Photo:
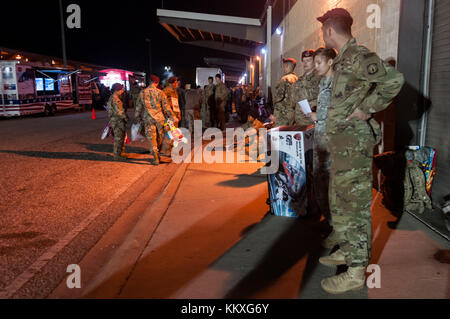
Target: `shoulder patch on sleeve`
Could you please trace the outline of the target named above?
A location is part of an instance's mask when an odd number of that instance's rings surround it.
[[[386,75],[386,70],[383,64],[383,62],[375,53],[369,52],[370,53],[365,53],[360,56],[360,72],[366,77],[370,80],[378,77]]]

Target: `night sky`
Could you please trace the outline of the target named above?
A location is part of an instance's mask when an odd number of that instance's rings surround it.
[[[157,22],[156,13],[157,8],[195,12],[238,16],[253,18],[260,18],[266,0],[244,0],[211,1],[199,0],[189,1],[167,0],[145,1],[129,0],[120,2],[96,0],[85,1],[63,0],[64,10],[71,2],[80,5],[82,18],[81,29],[66,29],[67,56],[69,60],[74,60],[137,71],[146,71],[148,63],[148,46],[144,39],[152,38],[152,64],[153,72],[162,76],[164,65],[170,65],[176,74],[180,76],[184,82],[193,82],[196,66],[205,66],[202,57],[244,58],[238,55],[181,44]],[[2,1],[2,30],[0,40],[0,46],[53,56],[62,57],[59,10],[59,2],[55,0],[48,1]],[[69,15],[65,12],[65,19]]]

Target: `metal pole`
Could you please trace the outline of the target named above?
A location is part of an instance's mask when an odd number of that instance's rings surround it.
[[[272,38],[271,40],[272,34],[272,6],[268,6],[267,11],[267,31],[266,35],[267,39],[266,52],[266,64],[267,68],[266,77],[266,96],[269,97],[269,93],[271,86],[271,65],[272,43]]]
[[[423,89],[424,101],[430,98],[430,87],[431,65],[432,45],[434,9],[435,4],[435,0],[428,0],[428,10],[427,33],[426,44],[425,57],[424,80]],[[419,131],[419,138],[420,146],[424,148],[426,141],[426,137],[428,114],[428,110],[424,110],[424,112],[421,119]]]
[[[64,68],[68,67],[67,66],[66,46],[65,39],[65,31],[64,20],[63,9],[62,0],[59,0],[60,12],[61,29],[62,39],[63,58],[64,64]]]

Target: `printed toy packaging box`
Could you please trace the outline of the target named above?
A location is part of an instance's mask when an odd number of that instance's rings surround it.
[[[312,128],[297,126],[281,127],[268,131],[268,138],[269,148],[271,144],[272,158],[278,154],[279,163],[279,167],[276,173],[268,175],[268,181],[270,201],[272,214],[279,216],[296,218],[307,214],[308,196],[308,185],[311,181],[313,144],[314,129]]]

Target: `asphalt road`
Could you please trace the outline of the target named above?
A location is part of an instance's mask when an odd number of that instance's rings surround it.
[[[176,168],[176,164],[164,164],[156,167],[149,164],[148,146],[147,142],[132,142],[125,151],[134,155],[131,162],[117,162],[112,159],[112,139],[100,140],[101,131],[107,122],[107,112],[97,111],[97,119],[93,120],[89,112],[82,113],[68,112],[51,117],[37,116],[13,119],[0,119],[0,294],[0,298],[43,298],[49,295],[67,274],[67,265],[78,263],[109,229],[143,191],[157,179],[169,180]],[[165,183],[157,183],[159,188]]]

